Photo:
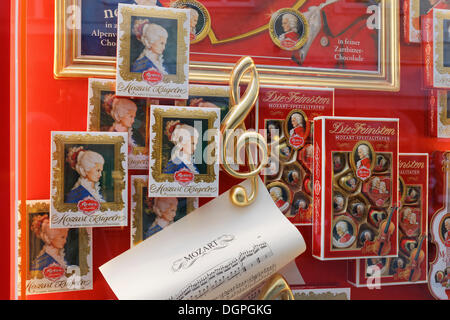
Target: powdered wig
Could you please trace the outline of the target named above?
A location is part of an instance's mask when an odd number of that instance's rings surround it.
[[[281,188],[277,187],[274,187],[270,189],[270,193],[271,195],[275,195],[277,198],[281,198],[282,196],[282,192]]]
[[[132,112],[136,113],[137,111],[137,107],[135,103],[129,99],[117,98],[115,98],[112,103],[111,113],[110,113],[112,117],[116,122],[120,122],[123,117]]]
[[[176,197],[172,197],[162,198],[156,197],[158,198],[154,198],[153,210],[158,217],[161,217],[162,215],[161,211],[164,211],[168,208],[166,207],[170,207],[173,205],[178,206],[178,200]]]
[[[294,31],[297,32],[298,30],[297,23],[298,25],[298,20],[296,16],[290,13],[287,13],[282,16],[282,20],[286,20],[287,21],[290,28],[290,31]]]
[[[88,172],[95,167],[97,163],[103,165],[105,161],[102,155],[94,151],[86,150],[82,147],[74,147],[69,150],[66,160],[75,171],[82,177],[86,177]]]
[[[198,11],[193,8],[190,7],[189,9],[190,11],[190,18],[192,19],[194,17],[198,18],[199,16]]]
[[[50,223],[48,214],[40,215],[34,216],[32,222],[31,227],[31,231],[35,234],[37,238],[41,239],[45,244],[50,244],[55,237],[63,232],[68,232],[68,228],[58,229],[50,229]]]
[[[369,147],[367,145],[363,144],[358,146],[358,151],[361,151],[362,152],[364,156],[368,157],[369,153]]]
[[[346,222],[342,221],[341,221],[336,224],[336,230],[340,230],[340,231],[345,233],[346,232],[348,231],[348,226]]]
[[[194,138],[195,141],[198,141],[199,136],[199,132],[193,127],[189,125],[185,124],[180,124],[176,126],[176,127],[173,131],[171,137],[171,141],[176,145],[184,139],[189,136]]]
[[[297,113],[293,113],[295,114],[292,114],[291,118],[296,120],[299,125],[303,125],[304,124],[304,120],[301,114]]]
[[[162,37],[168,39],[168,31],[161,26],[157,24],[152,23],[148,20],[143,19],[139,19],[135,21],[133,28],[133,32],[136,36],[138,40],[142,42],[146,46],[151,45]]]
[[[175,148],[172,153],[173,155],[177,155],[179,150],[181,152],[182,145],[185,139],[194,139],[196,144],[199,138],[199,133],[197,129],[191,126],[186,124],[182,124],[179,120],[173,120],[166,123],[165,133],[169,139],[175,146]],[[192,154],[195,150],[190,150]]]

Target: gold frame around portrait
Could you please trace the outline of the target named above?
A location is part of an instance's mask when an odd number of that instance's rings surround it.
[[[131,63],[130,59],[131,41],[131,26],[132,16],[142,16],[150,19],[155,17],[173,20],[177,20],[177,53],[176,51],[177,60],[176,75],[168,74],[163,75],[162,82],[165,83],[170,83],[183,84],[186,79],[184,68],[188,60],[189,43],[184,42],[188,32],[185,30],[184,25],[187,19],[187,16],[185,12],[161,12],[161,9],[157,7],[147,6],[142,6],[144,7],[136,8],[127,7],[119,9],[119,17],[121,14],[123,20],[118,27],[118,35],[122,30],[124,32],[117,44],[121,43],[120,47],[117,47],[118,57],[122,58],[123,62],[119,67],[118,73],[123,81],[143,81],[143,76],[141,72],[131,72],[130,69]]]
[[[142,224],[142,217],[143,211],[142,202],[144,194],[143,192],[143,188],[148,186],[148,178],[144,179],[138,177],[134,179],[134,186],[135,192],[132,196],[133,201],[136,205],[132,210],[131,223],[132,229],[135,229],[135,233],[131,232],[130,234],[131,238],[131,244],[135,246],[136,245],[143,241]],[[179,198],[186,198],[187,200],[186,215],[190,214],[196,208],[195,203],[197,200],[197,198],[181,197]]]
[[[356,72],[332,71],[309,68],[292,68],[272,66],[257,66],[260,78],[260,83],[264,85],[283,85],[318,86],[364,90],[398,91],[400,87],[400,33],[399,2],[390,0],[380,0],[380,72]],[[115,64],[115,58],[95,57],[80,58],[74,55],[74,46],[77,42],[77,34],[75,30],[67,30],[67,8],[78,0],[55,0],[55,41],[54,74],[55,78],[74,77],[103,77],[112,78],[116,77]],[[214,62],[206,63],[190,61],[189,78],[191,82],[197,82],[221,84],[228,83],[233,64]],[[208,37],[212,44],[219,44],[238,38],[246,36],[247,34],[219,41],[211,28]],[[268,30],[270,22],[248,33],[248,36]],[[306,0],[298,0],[292,7],[298,11]],[[246,76],[242,79],[247,82],[250,78]]]
[[[79,237],[78,241],[80,245],[79,250],[80,263],[79,264],[80,272],[80,276],[84,276],[91,272],[91,267],[88,261],[88,257],[91,253],[91,236],[88,232],[86,228],[79,228]],[[30,222],[29,218],[31,214],[43,213],[47,213],[50,219],[50,200],[28,200],[26,203],[26,222],[27,230],[23,230],[19,227],[20,232],[19,241],[20,244],[20,237],[25,236],[25,231],[27,234],[27,239],[30,239],[29,228]],[[26,273],[27,277],[26,281],[37,278],[38,279],[42,279],[43,275],[41,271],[30,271],[29,264],[30,266],[29,260],[30,262],[28,242],[27,240],[27,248],[25,248],[27,258],[26,267]],[[18,264],[18,269],[20,270],[22,261],[21,263],[20,258]],[[20,216],[24,216],[22,214],[19,208]],[[31,295],[35,293],[27,293],[27,295]],[[74,291],[72,290],[66,290],[69,291]]]
[[[174,182],[174,174],[162,174],[162,143],[164,132],[164,128],[162,128],[163,119],[166,117],[172,118],[189,119],[204,119],[208,120],[208,134],[207,141],[214,140],[214,142],[210,142],[215,144],[213,157],[217,157],[218,149],[218,143],[215,139],[215,136],[212,129],[216,129],[218,131],[220,129],[213,127],[217,119],[217,114],[213,111],[206,111],[201,108],[186,107],[182,109],[177,108],[173,109],[152,108],[151,112],[155,122],[151,128],[153,134],[155,135],[152,141],[151,157],[156,160],[150,170],[153,178],[157,182]],[[215,169],[216,161],[211,164],[207,164],[207,174],[195,174],[194,181],[196,183],[204,182],[209,183],[213,183],[216,179]]]
[[[126,200],[122,198],[122,193],[126,186],[125,180],[126,176],[126,171],[122,163],[126,160],[125,154],[121,151],[122,147],[125,143],[123,136],[113,136],[106,134],[98,134],[92,135],[89,133],[74,133],[72,134],[55,134],[51,140],[56,146],[55,150],[52,155],[52,161],[57,161],[52,170],[53,177],[52,186],[52,190],[56,190],[52,194],[52,206],[59,212],[75,212],[79,211],[76,203],[64,203],[64,165],[65,161],[64,144],[114,144],[114,170],[111,175],[114,181],[114,202],[104,202],[100,203],[100,212],[110,211],[119,211],[124,209]]]
[[[90,88],[92,91],[92,96],[89,100],[89,105],[92,106],[92,110],[89,111],[88,124],[87,131],[100,131],[101,99],[101,91],[110,91],[115,92],[115,80],[97,79],[93,79],[89,84]],[[133,155],[148,155],[149,145],[149,124],[150,126],[149,115],[150,106],[152,103],[152,99],[146,99],[146,125],[145,147],[133,147],[131,151]],[[140,99],[144,99],[146,98],[138,98]]]
[[[196,37],[194,40],[191,40],[191,44],[194,44],[201,41],[210,33],[211,25],[211,18],[209,13],[205,6],[200,2],[196,0],[177,0],[171,4],[171,7],[176,8],[182,8],[182,6],[193,7],[197,8],[201,13],[203,16],[205,23],[205,24],[202,30]]]

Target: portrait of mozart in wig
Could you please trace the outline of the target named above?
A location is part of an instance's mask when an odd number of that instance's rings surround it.
[[[275,187],[270,188],[269,193],[276,205],[282,212],[286,211],[289,207],[290,206],[288,201],[284,198],[282,189],[279,187],[275,186]]]
[[[290,122],[292,126],[292,127],[289,132],[290,136],[292,136],[296,135],[302,137],[306,136],[305,135],[305,121],[303,116],[299,113],[294,113],[291,115]]]
[[[333,231],[333,245],[336,247],[341,248],[350,246],[354,241],[355,237],[353,233],[354,232],[353,228],[350,223],[344,220],[342,220],[337,222]]]
[[[176,47],[172,46],[168,47],[168,41],[170,41],[170,33],[167,28],[176,27],[177,20],[163,19],[152,19],[135,17],[132,21],[132,34],[137,41],[132,40],[131,53],[131,59],[130,72],[137,73],[142,73],[149,70],[154,70],[158,72],[162,75],[176,74]],[[153,20],[158,22],[153,22]]]
[[[372,160],[370,157],[370,147],[364,144],[362,144],[357,147],[357,153],[355,156],[356,164],[356,168],[359,169],[363,167],[370,169],[371,167]]]
[[[155,234],[160,231],[174,222],[176,217],[179,204],[179,200],[175,197],[155,198],[151,198],[145,197],[144,200],[145,204],[144,208],[144,212],[148,215],[148,220],[152,220],[147,224],[143,224],[143,240],[144,240]]]
[[[167,163],[167,164],[163,169],[163,173],[168,174],[172,174],[182,169],[188,169],[191,173],[196,174],[200,173],[198,168],[194,162],[194,155],[200,136],[200,134],[197,129],[190,125],[182,123],[180,120],[171,120],[166,122],[164,134],[173,145],[170,154],[170,158]]]
[[[48,213],[41,215],[35,215],[32,217],[30,230],[31,232],[31,236],[40,240],[43,244],[41,249],[31,262],[30,271],[41,271],[45,268],[53,264],[57,265],[64,269],[66,268],[67,263],[65,256],[64,248],[67,240],[69,229],[65,228],[54,229],[50,228],[50,222]]]
[[[196,40],[197,32],[197,26],[199,19],[199,15],[198,11],[191,7],[186,5],[184,6],[179,7],[183,9],[188,9],[190,13],[190,39],[191,41]]]
[[[111,117],[114,122],[106,128],[102,128],[102,131],[115,132],[128,132],[128,147],[145,146],[145,139],[141,133],[135,128],[136,124],[136,119],[138,108],[136,104],[133,100],[126,98],[120,98],[113,94],[108,94],[104,96],[102,106],[104,111]]]
[[[94,199],[99,202],[105,202],[100,186],[100,179],[102,176],[105,160],[101,154],[91,150],[87,150],[82,146],[70,148],[67,154],[66,161],[69,165],[71,169],[75,171],[78,175],[78,179],[65,196],[65,203],[76,203],[89,197]]]
[[[288,13],[284,13],[286,14],[283,14],[281,19],[282,19],[281,25],[284,32],[279,37],[279,39],[281,43],[284,47],[289,48],[295,46],[297,42],[298,42],[300,37],[298,31],[298,19],[294,14]]]

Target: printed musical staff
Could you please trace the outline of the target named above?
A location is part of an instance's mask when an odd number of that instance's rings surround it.
[[[198,299],[226,282],[242,275],[251,269],[269,259],[274,254],[266,242],[262,242],[253,245],[248,249],[240,252],[237,257],[226,260],[207,271],[194,280],[176,294],[168,299],[183,300],[187,300]]]

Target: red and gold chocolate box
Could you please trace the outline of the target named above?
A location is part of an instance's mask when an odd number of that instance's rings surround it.
[[[403,26],[404,30],[403,37],[404,42],[409,44],[414,43],[420,44],[421,40],[421,17],[429,13],[433,8],[437,8],[442,7],[440,1],[432,0],[403,0]]]
[[[273,87],[261,86],[258,104],[258,126],[260,130],[264,129],[270,152],[270,165],[263,172],[263,179],[271,195],[278,207],[293,224],[300,225],[310,225],[312,221],[312,166],[313,154],[312,137],[313,119],[318,116],[334,115],[334,89],[299,87]]]
[[[315,258],[322,260],[333,260],[384,256],[385,257],[397,256],[398,251],[397,240],[397,213],[395,209],[398,199],[398,171],[399,119],[336,117],[319,117],[314,120],[314,153],[313,172],[314,182],[313,205],[313,242],[312,251]],[[377,218],[377,227],[372,227],[371,220]],[[363,242],[361,236],[365,237]]]
[[[421,19],[422,33],[424,68],[424,86],[431,88],[438,88],[445,89],[450,88],[450,11],[448,5],[444,5],[445,9],[441,9],[441,6],[433,8],[433,9]]]
[[[399,217],[399,252],[398,257],[390,258],[377,258],[353,260],[348,261],[348,282],[358,287],[367,286],[427,283],[428,265],[427,226],[428,198],[428,154],[400,154],[399,161],[399,196],[400,200]]]

